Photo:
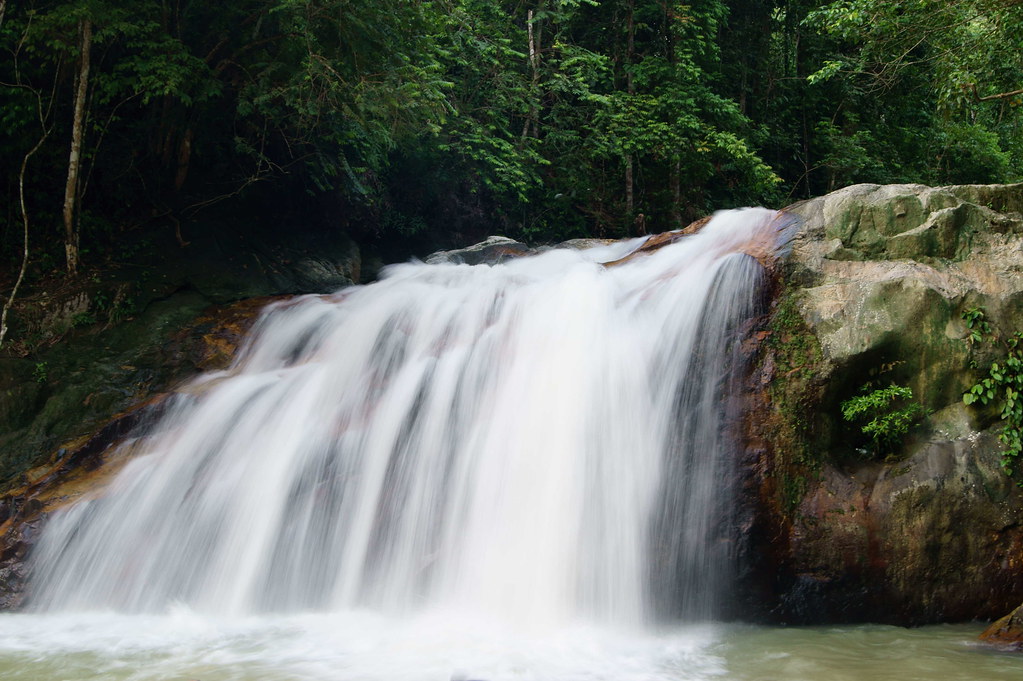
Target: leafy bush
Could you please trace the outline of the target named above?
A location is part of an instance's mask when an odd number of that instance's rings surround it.
[[[889,452],[895,448],[910,429],[925,412],[922,406],[915,402],[911,402],[913,395],[910,388],[893,384],[888,387],[866,392],[866,385],[863,393],[842,402],[841,407],[843,419],[848,422],[861,422],[861,433],[873,439],[875,453]]]

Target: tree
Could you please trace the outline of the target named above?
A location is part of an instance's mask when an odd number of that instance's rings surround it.
[[[1019,178],[1022,165],[1019,104],[1023,103],[1023,52],[1020,37],[1023,33],[1023,3],[1019,0],[968,0],[952,3],[923,0],[880,2],[876,0],[844,0],[826,5],[808,15],[807,23],[844,44],[842,49],[810,76],[811,83],[840,77],[874,101],[905,92],[912,81],[930,95],[926,103],[933,114],[923,139],[927,157],[920,179],[929,182],[998,182]]]
[[[66,261],[68,272],[72,274],[77,273],[79,258],[79,235],[75,220],[75,202],[79,194],[80,165],[85,123],[85,105],[88,91],[92,43],[92,23],[90,18],[84,17],[79,20],[79,33],[78,53],[79,67],[76,83],[74,99],[74,110],[67,178],[63,207],[63,217],[65,229],[65,241]]]

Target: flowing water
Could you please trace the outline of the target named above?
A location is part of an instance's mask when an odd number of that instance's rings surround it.
[[[833,628],[767,628],[732,625],[689,625],[667,630],[625,630],[581,624],[543,631],[527,631],[503,624],[445,617],[439,613],[395,619],[370,612],[279,615],[272,617],[218,618],[179,608],[163,615],[127,615],[108,613],[49,615],[22,614],[0,616],[0,677],[7,681],[424,681],[1016,681],[1023,677],[1020,654],[993,651],[974,644],[981,626],[961,625],[906,629],[876,626]]]
[[[77,503],[50,521],[33,557],[29,613],[0,616],[0,667],[5,679],[166,679],[309,680],[484,679],[616,680],[886,678],[878,659],[899,661],[906,650],[933,665],[940,658],[997,679],[1003,659],[963,644],[961,630],[942,629],[932,636],[898,630],[770,630],[709,624],[728,590],[732,563],[730,425],[743,325],[762,305],[763,264],[783,254],[793,223],[766,210],[720,213],[701,233],[611,267],[639,245],[639,241],[580,251],[557,250],[495,266],[409,264],[391,268],[380,283],[276,304],[266,312],[233,366],[185,387],[161,422],[132,441],[136,453],[103,495]],[[925,678],[892,661],[900,679]]]

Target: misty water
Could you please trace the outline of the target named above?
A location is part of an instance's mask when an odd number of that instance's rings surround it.
[[[784,255],[794,223],[768,210],[751,209],[718,214],[700,233],[612,266],[639,246],[640,240],[581,250],[560,249],[498,265],[412,264],[391,267],[379,283],[277,303],[266,311],[232,366],[184,386],[160,421],[129,440],[132,457],[107,489],[54,515],[33,554],[27,612],[0,616],[0,672],[4,679],[396,680],[417,679],[685,680],[690,679],[1017,679],[1023,667],[1014,659],[970,644],[978,627],[777,629],[713,623],[732,586],[735,546],[732,518],[734,387],[743,366],[738,348],[748,320],[763,310],[764,267]]]
[[[980,625],[949,625],[907,629],[883,626],[777,628],[740,625],[678,625],[673,628],[640,630],[579,624],[534,630],[436,612],[407,617],[389,617],[370,612],[223,618],[177,608],[163,615],[131,615],[104,613],[50,615],[21,614],[0,616],[0,677],[7,681],[335,681],[439,681],[481,679],[496,681],[974,681],[1018,681],[1023,671],[1018,654],[993,651],[975,644]]]

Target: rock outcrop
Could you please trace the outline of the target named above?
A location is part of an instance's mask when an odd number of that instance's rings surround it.
[[[804,218],[763,342],[752,384],[753,413],[748,427],[749,491],[760,498],[747,530],[750,602],[765,604],[762,617],[797,623],[858,620],[908,624],[996,617],[1023,598],[1023,493],[1001,469],[996,410],[964,406],[961,396],[1005,350],[996,343],[972,342],[963,313],[983,309],[993,334],[1006,338],[1023,327],[1023,185],[930,188],[917,185],[856,185],[788,209]],[[899,445],[882,452],[840,416],[840,403],[866,390],[893,385],[909,387],[928,415]]]
[[[1023,648],[1023,604],[1011,612],[993,623],[980,635],[980,640],[995,646],[1012,648],[1017,650]]]

